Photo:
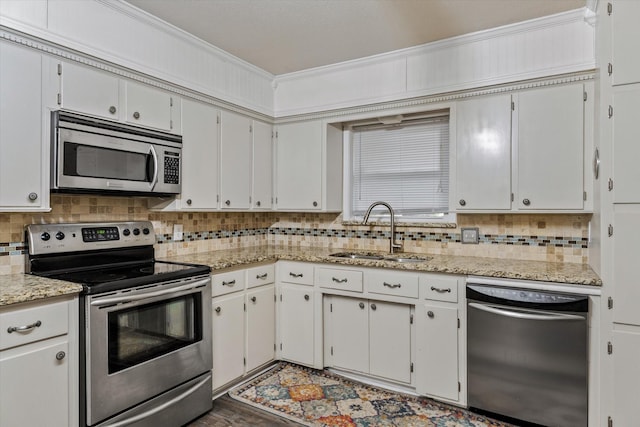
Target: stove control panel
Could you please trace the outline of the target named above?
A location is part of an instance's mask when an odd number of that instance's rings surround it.
[[[44,224],[29,224],[26,231],[30,255],[52,253],[62,253],[67,252],[132,247],[154,245],[156,241],[152,223],[148,221],[131,221],[127,222]]]

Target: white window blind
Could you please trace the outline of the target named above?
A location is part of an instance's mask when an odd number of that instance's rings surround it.
[[[448,212],[449,170],[449,116],[442,116],[434,118],[406,122],[396,125],[378,125],[353,127],[352,154],[352,216],[362,216],[371,203],[378,200],[390,203],[398,217],[414,217],[429,216]]]

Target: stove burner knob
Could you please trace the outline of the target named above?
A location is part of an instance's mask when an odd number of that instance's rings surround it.
[[[128,229],[124,229],[123,231],[123,235],[125,236],[129,236],[130,234],[130,230]]]
[[[46,241],[48,241],[50,238],[51,237],[49,233],[47,232],[43,232],[40,237],[41,237],[41,240]]]
[[[55,236],[57,240],[63,240],[65,238],[65,234],[63,232],[59,231],[60,232],[57,232]]]
[[[143,228],[143,230],[142,230],[144,235],[148,235],[150,232],[149,228]]]
[[[140,230],[138,228],[134,228],[133,230],[133,234],[137,236],[140,234]]]

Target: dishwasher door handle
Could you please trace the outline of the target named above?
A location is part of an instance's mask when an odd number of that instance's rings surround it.
[[[498,315],[527,320],[555,321],[558,320],[585,320],[584,316],[557,313],[547,314],[538,314],[540,311],[523,312],[506,310],[502,308],[498,308],[494,306],[476,303],[468,303],[469,307]]]

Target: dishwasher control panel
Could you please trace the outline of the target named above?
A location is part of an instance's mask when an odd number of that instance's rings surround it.
[[[494,303],[533,308],[542,308],[553,309],[564,305],[577,307],[588,306],[588,298],[586,295],[561,293],[539,290],[511,288],[492,285],[488,285],[467,283],[467,298],[473,300]]]

